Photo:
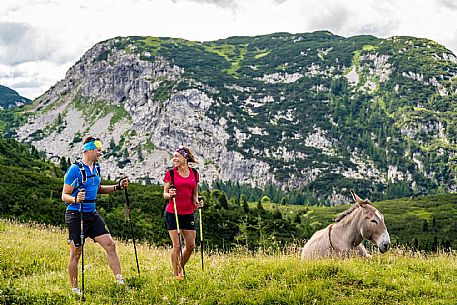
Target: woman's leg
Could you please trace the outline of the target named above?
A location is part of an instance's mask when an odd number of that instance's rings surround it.
[[[195,248],[196,231],[194,230],[181,230],[182,233],[184,238],[185,243],[184,252],[183,257],[184,255],[184,264],[186,264],[190,257],[192,253]]]
[[[172,245],[173,247],[171,253],[171,259],[173,270],[173,274],[177,276],[179,275],[181,271],[180,260],[180,244],[177,230],[168,230],[169,234],[172,241]]]

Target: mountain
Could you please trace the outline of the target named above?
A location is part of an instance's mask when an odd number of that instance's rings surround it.
[[[27,104],[30,104],[32,101],[29,99],[21,96],[15,91],[10,88],[0,85],[0,110],[6,109],[9,108],[13,108]]]
[[[106,151],[105,171],[113,178],[127,172],[134,180],[148,183],[161,181],[166,167],[171,165],[171,152],[181,144],[188,145],[196,152],[203,180],[210,182],[218,179],[260,187],[274,186],[284,191],[300,190],[331,203],[347,202],[350,187],[369,194],[370,199],[389,198],[425,193],[456,191],[457,123],[456,116],[457,58],[450,50],[430,40],[412,37],[392,37],[384,40],[371,36],[343,37],[322,31],[302,34],[278,33],[252,37],[235,37],[209,42],[197,42],[171,38],[143,37],[118,37],[96,44],[68,71],[65,78],[50,89],[22,113],[22,119],[28,118],[14,133],[17,138],[47,152],[48,156],[68,156],[74,159],[80,156],[83,138],[89,133],[104,138]]]

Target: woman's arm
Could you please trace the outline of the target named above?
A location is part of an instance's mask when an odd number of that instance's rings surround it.
[[[164,191],[163,196],[165,200],[169,200],[174,196],[176,195],[176,190],[175,188],[171,188],[171,182],[165,182],[164,185]]]
[[[198,208],[198,188],[195,188],[194,192],[193,190],[192,198],[192,202],[196,208],[197,206]]]

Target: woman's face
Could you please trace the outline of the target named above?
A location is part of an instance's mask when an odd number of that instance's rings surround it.
[[[185,165],[187,160],[179,153],[174,151],[172,161],[175,166],[178,166]]]

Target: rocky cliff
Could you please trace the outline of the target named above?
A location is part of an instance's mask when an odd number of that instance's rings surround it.
[[[21,141],[32,143],[50,156],[70,156],[73,161],[81,155],[82,140],[88,133],[104,139],[106,155],[102,167],[112,179],[126,173],[136,181],[161,182],[166,166],[171,166],[171,153],[178,145],[188,145],[196,153],[204,180],[210,182],[215,179],[230,180],[262,187],[270,183],[286,191],[300,188],[307,189],[333,203],[346,202],[349,188],[354,187],[382,193],[400,183],[410,193],[442,188],[455,191],[456,122],[452,115],[455,110],[457,59],[451,52],[431,41],[405,37],[396,37],[384,40],[369,36],[345,38],[326,32],[295,34],[282,33],[253,37],[237,37],[211,42],[200,43],[170,38],[136,37],[116,38],[96,44],[67,72],[66,77],[34,102],[28,121],[15,132]],[[433,164],[438,158],[440,165]]]

